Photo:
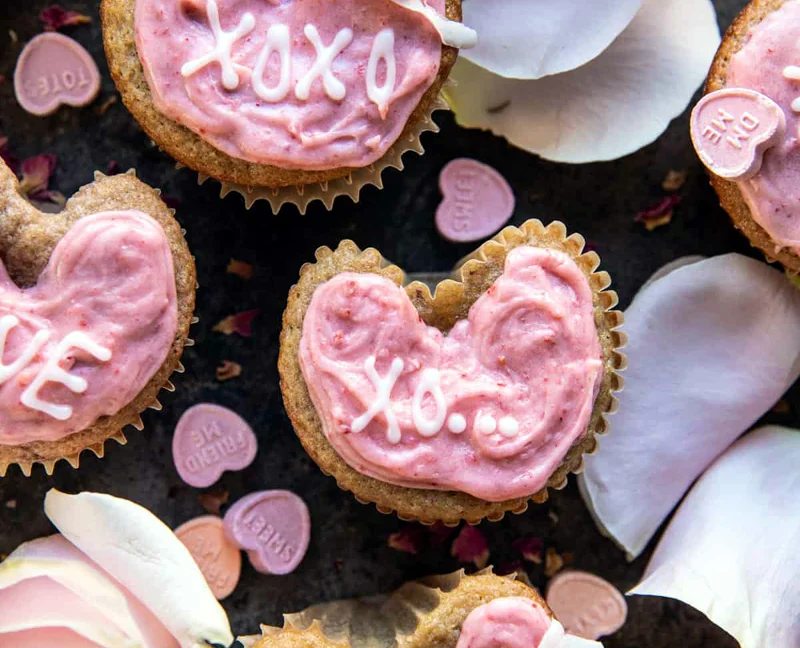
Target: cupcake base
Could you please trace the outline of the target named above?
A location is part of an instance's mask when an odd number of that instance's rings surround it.
[[[469,309],[503,272],[507,253],[519,245],[530,245],[558,249],[570,255],[585,274],[592,288],[596,323],[604,357],[604,372],[588,428],[571,448],[544,488],[529,496],[501,502],[487,502],[462,492],[401,487],[363,475],[344,462],[326,438],[300,369],[298,355],[304,317],[315,288],[340,272],[378,273],[400,285],[405,284],[403,270],[387,263],[376,249],[361,250],[351,241],[343,241],[336,251],[321,247],[316,254],[317,262],[304,266],[297,285],[291,290],[283,321],[279,366],[284,404],[302,444],[323,472],[335,478],[340,488],[352,492],[359,502],[375,504],[381,513],[395,513],[404,520],[455,525],[464,520],[475,525],[483,519],[500,520],[507,512],[523,513],[531,502],[546,502],[549,488],[560,489],[566,485],[568,474],[582,471],[582,456],[595,450],[596,436],[608,430],[607,415],[617,410],[617,401],[613,394],[623,387],[619,373],[627,363],[620,350],[625,344],[625,335],[617,330],[623,322],[622,313],[613,310],[617,303],[617,295],[608,289],[611,280],[606,272],[597,272],[600,260],[595,252],[583,253],[584,239],[578,234],[568,236],[564,224],[555,222],[546,227],[538,220],[531,220],[519,227],[508,227],[462,262],[452,278],[439,284],[433,295],[426,284],[414,281],[406,286],[406,292],[426,324],[447,332],[459,320],[467,317]]]

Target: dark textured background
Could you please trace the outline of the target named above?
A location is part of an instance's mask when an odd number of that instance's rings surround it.
[[[387,171],[385,190],[366,189],[358,206],[342,198],[331,214],[316,204],[304,218],[292,207],[275,216],[262,204],[247,212],[238,196],[220,200],[213,182],[199,188],[191,170],[179,170],[147,140],[120,102],[101,117],[92,109],[62,109],[48,119],[29,116],[16,105],[10,81],[0,86],[0,130],[20,157],[46,152],[58,153],[60,163],[52,185],[68,196],[115,160],[125,169],[135,167],[142,179],[180,201],[178,215],[199,265],[198,323],[191,332],[198,345],[183,354],[188,373],[176,377],[177,393],[163,395],[164,412],[146,412],[144,434],[130,429],[128,446],[109,445],[103,461],[85,454],[79,472],[62,463],[51,478],[39,466],[28,480],[14,468],[0,483],[0,554],[11,552],[20,542],[53,532],[41,509],[47,488],[105,491],[143,503],[173,527],[203,513],[196,490],[181,483],[171,462],[170,440],[176,421],[184,410],[201,400],[219,403],[239,411],[253,426],[261,443],[255,464],[239,474],[225,473],[219,485],[230,491],[232,501],[255,489],[288,488],[298,492],[310,504],[314,536],[306,559],[296,573],[283,577],[264,577],[245,565],[239,588],[225,603],[237,633],[253,633],[261,622],[277,624],[281,615],[321,601],[388,591],[413,578],[459,568],[445,548],[414,556],[393,551],[385,542],[404,523],[357,503],[320,473],[303,452],[283,410],[276,367],[280,321],[287,293],[303,262],[311,260],[317,247],[351,237],[362,246],[374,246],[410,272],[445,271],[473,247],[446,243],[436,232],[432,217],[440,198],[435,178],[444,164],[459,156],[472,156],[497,168],[513,185],[518,203],[513,224],[534,217],[547,222],[560,218],[595,245],[613,279],[624,308],[643,281],[661,265],[683,254],[752,253],[720,208],[689,142],[686,114],[675,121],[659,141],[620,161],[580,166],[553,165],[512,147],[489,134],[459,129],[448,114],[437,115],[443,133],[423,136],[426,156],[408,155],[406,172]],[[572,481],[568,488],[524,515],[480,526],[490,540],[494,564],[505,564],[517,558],[510,544],[522,534],[539,534],[550,546],[574,556],[574,567],[599,573],[625,591],[638,581],[652,549],[631,565],[614,545],[596,531]],[[604,643],[609,648],[733,648],[736,643],[697,612],[677,602],[633,596],[627,626]],[[49,0],[3,0],[0,15],[0,72],[10,79],[21,45],[42,30],[36,16]],[[660,184],[670,168],[689,171],[672,224],[650,233],[632,215],[663,197]],[[115,92],[104,63],[96,2],[72,0],[68,7],[93,16],[93,24],[65,30],[90,49],[104,76],[100,103]],[[260,307],[252,339],[214,334],[210,328],[228,313]],[[224,358],[240,362],[245,369],[241,378],[222,384],[215,381],[215,368]],[[231,257],[253,263],[256,275],[249,283],[224,272]],[[745,0],[716,0],[721,27],[726,28]],[[768,416],[779,423],[796,424],[800,393],[789,396],[792,412]],[[542,567],[529,564],[528,574],[537,587],[546,585]],[[10,43],[9,29],[19,34],[20,44]],[[16,509],[2,504],[16,499]]]

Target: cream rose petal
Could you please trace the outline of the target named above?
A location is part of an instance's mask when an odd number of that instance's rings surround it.
[[[459,59],[452,76],[456,82],[446,93],[457,120],[462,126],[488,129],[506,138],[513,144],[553,161],[579,163],[615,159],[633,152],[652,142],[665,130],[672,119],[683,112],[705,77],[720,41],[715,12],[710,0],[646,0],[631,23],[601,55],[575,70],[535,80],[517,80],[500,77],[463,58]]]
[[[53,489],[45,496],[45,513],[67,539],[123,585],[153,613],[180,643],[182,648],[199,648],[209,642],[229,646],[234,640],[226,614],[214,597],[190,553],[167,526],[151,513],[135,503],[103,494],[91,493],[68,495]]]
[[[670,597],[680,600],[696,608],[737,639],[743,648],[795,648],[800,645],[800,507],[800,431],[777,427],[765,427],[746,435],[717,460],[698,482],[681,505],[662,538],[642,581],[630,594]]]
[[[478,46],[460,55],[473,63],[500,76],[518,79],[534,79],[571,70],[585,64],[602,53],[629,24],[642,4],[642,0],[616,0],[609,2],[589,0],[463,0],[464,23],[479,31]]]
[[[632,557],[639,555],[666,517],[708,465],[766,412],[797,378],[800,368],[800,293],[780,272],[758,261],[731,253],[674,269],[640,292],[626,312],[628,370],[618,412],[611,421],[611,432],[600,439],[597,453],[585,459],[585,469],[579,480],[583,497],[598,522]]]

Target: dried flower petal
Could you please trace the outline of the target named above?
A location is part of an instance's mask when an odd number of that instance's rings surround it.
[[[25,196],[30,197],[48,188],[50,178],[55,169],[57,162],[57,156],[54,154],[43,154],[26,159],[22,162],[20,170],[22,177],[20,183],[20,192]]]
[[[544,550],[544,544],[543,539],[535,536],[525,536],[515,540],[512,544],[513,548],[521,554],[525,560],[537,564],[541,564]]]
[[[770,426],[748,433],[717,459],[691,490],[675,514],[652,557],[642,581],[629,593],[637,595],[660,596],[680,600],[696,608],[735,638],[743,648],[787,648],[800,646],[800,565],[797,549],[800,544],[800,508],[797,497],[800,456],[800,430]]]
[[[229,491],[222,489],[200,494],[198,497],[198,501],[205,511],[212,515],[220,515],[221,507],[229,501]]]
[[[66,197],[61,193],[54,190],[45,189],[29,195],[28,198],[33,203],[49,203],[60,206],[66,205]]]
[[[253,267],[251,264],[233,259],[231,259],[227,267],[227,273],[235,275],[247,280],[251,279],[253,275]]]
[[[487,565],[490,554],[488,542],[485,535],[476,527],[469,525],[465,525],[461,530],[459,534],[454,541],[451,550],[451,555],[463,563],[473,563],[478,569],[482,569]]]
[[[45,31],[55,31],[65,27],[83,24],[87,24],[91,22],[91,18],[85,15],[73,11],[69,11],[58,5],[53,5],[46,9],[42,10],[39,16],[40,21],[43,23]]]
[[[550,578],[560,571],[565,566],[566,562],[563,556],[558,553],[553,547],[548,547],[545,556],[545,567],[544,572],[546,577]]]
[[[19,39],[18,35],[16,31],[12,29],[9,29],[8,32],[9,38],[11,42],[12,45],[17,45],[19,41]]]
[[[17,508],[17,500],[15,499],[10,499],[5,502],[6,509],[7,508],[13,510]]]
[[[674,192],[680,190],[685,183],[688,176],[687,170],[682,171],[670,170],[661,185],[663,190],[669,192]]]
[[[216,379],[221,382],[224,382],[239,377],[242,372],[242,368],[240,364],[232,361],[223,360],[222,364],[216,368]]]
[[[500,576],[515,574],[525,573],[523,562],[517,559],[498,566],[493,569],[494,573]]]
[[[0,75],[0,85],[6,84],[5,83],[7,79],[5,75],[1,74]]]
[[[236,333],[244,337],[252,337],[252,323],[255,317],[261,312],[259,308],[231,315],[225,318],[215,325],[212,330],[218,332],[228,335]]]
[[[181,202],[179,198],[171,196],[166,196],[162,195],[161,197],[163,202],[165,203],[168,208],[175,210],[179,209]]]
[[[97,106],[94,109],[95,114],[101,116],[105,115],[112,106],[118,102],[118,96],[115,94],[108,97],[107,99]]]
[[[426,536],[425,529],[419,525],[409,524],[389,536],[387,543],[389,547],[397,551],[416,555],[425,547],[426,541]]]
[[[106,175],[111,176],[121,173],[121,167],[119,163],[115,160],[111,160],[108,165],[107,172],[106,170]]]
[[[430,537],[430,545],[435,548],[440,548],[448,541],[455,531],[455,527],[450,527],[440,522],[433,523],[433,525],[426,527]]]
[[[671,220],[674,208],[681,200],[680,196],[674,195],[670,195],[663,198],[657,203],[650,207],[637,213],[634,219],[637,222],[642,222],[649,231],[661,226],[668,224]]]

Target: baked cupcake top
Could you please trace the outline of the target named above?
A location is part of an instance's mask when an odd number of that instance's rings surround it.
[[[381,158],[402,133],[408,119],[438,75],[443,41],[457,45],[468,43],[472,32],[458,23],[444,20],[445,0],[430,0],[428,7],[414,0],[147,0],[135,0],[135,43],[156,108],[165,116],[190,129],[215,148],[234,158],[289,169],[313,171],[344,167],[365,167]]]
[[[55,441],[87,427],[101,416],[114,414],[137,396],[166,359],[176,335],[178,324],[176,287],[172,256],[165,232],[158,222],[140,211],[107,211],[79,219],[58,243],[35,286],[20,289],[9,276],[3,263],[0,267],[0,444],[13,445],[36,440]]]
[[[497,502],[528,496],[542,489],[572,446],[586,431],[603,374],[603,353],[595,324],[592,290],[585,275],[568,253],[523,245],[508,252],[503,273],[447,334],[425,324],[403,288],[376,274],[340,273],[316,289],[306,312],[299,349],[299,363],[326,437],[344,461],[359,473],[402,487],[461,491],[486,501]]]

